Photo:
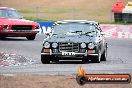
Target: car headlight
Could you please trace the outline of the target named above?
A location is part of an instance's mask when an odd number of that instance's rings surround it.
[[[50,43],[49,42],[45,42],[44,44],[44,48],[50,48]]]
[[[4,29],[8,29],[8,25],[6,24],[4,24],[3,27]]]
[[[92,43],[89,43],[88,46],[89,49],[92,49],[96,46]]]
[[[86,44],[85,43],[81,43],[81,48],[86,48]]]
[[[57,48],[58,44],[56,43],[52,43],[52,47],[55,48]]]

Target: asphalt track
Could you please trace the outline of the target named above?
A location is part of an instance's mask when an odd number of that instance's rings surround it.
[[[104,61],[100,63],[90,63],[82,64],[81,62],[77,61],[62,61],[59,63],[46,64],[42,64],[40,60],[40,53],[42,46],[43,38],[44,40],[45,36],[39,33],[34,41],[29,41],[25,38],[19,37],[18,38],[14,37],[14,38],[12,37],[1,40],[0,41],[0,52],[13,53],[15,53],[19,55],[24,55],[22,56],[33,58],[31,59],[36,60],[36,64],[20,66],[16,66],[0,67],[0,74],[25,74],[23,73],[30,74],[49,74],[54,75],[75,74],[77,73],[77,69],[80,65],[81,66],[85,69],[87,73],[132,73],[132,39],[123,39],[107,38],[108,46],[108,54],[107,61]]]

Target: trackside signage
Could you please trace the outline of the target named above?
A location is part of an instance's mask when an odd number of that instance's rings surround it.
[[[106,83],[111,84],[121,84],[130,83],[131,81],[131,76],[128,74],[86,74],[85,70],[83,68],[79,67],[78,69],[78,73],[76,77],[76,80],[79,85],[83,85],[87,83],[90,84],[97,83],[101,84],[99,83],[103,84],[102,83],[108,84]]]

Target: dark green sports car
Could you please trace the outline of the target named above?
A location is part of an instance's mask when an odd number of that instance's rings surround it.
[[[100,61],[106,61],[107,53],[107,44],[105,40],[104,35],[98,23],[94,21],[80,20],[65,20],[63,21],[59,21],[57,22],[53,25],[51,33],[48,34],[49,38],[45,39],[43,43],[43,46],[41,52],[41,60],[43,64],[50,63],[50,61],[59,62],[59,60],[81,60],[84,62],[88,62],[88,60],[91,60],[93,62],[100,63]]]

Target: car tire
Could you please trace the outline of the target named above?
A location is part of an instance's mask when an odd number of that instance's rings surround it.
[[[100,63],[101,59],[101,51],[99,50],[98,52],[98,56],[93,59],[93,62],[96,63]]]
[[[52,60],[52,62],[59,63],[59,59],[54,59],[56,60]]]
[[[101,61],[106,61],[107,55],[107,49],[106,47],[101,57]]]
[[[3,36],[0,36],[0,39],[5,39],[7,37]]]
[[[44,64],[49,64],[50,62],[50,58],[48,58],[48,56],[41,55],[41,62]]]
[[[29,40],[34,40],[36,36],[37,35],[32,35],[34,36],[27,36],[26,38]]]
[[[85,56],[82,60],[82,64],[83,62],[84,64],[88,62],[88,58],[86,57]]]

